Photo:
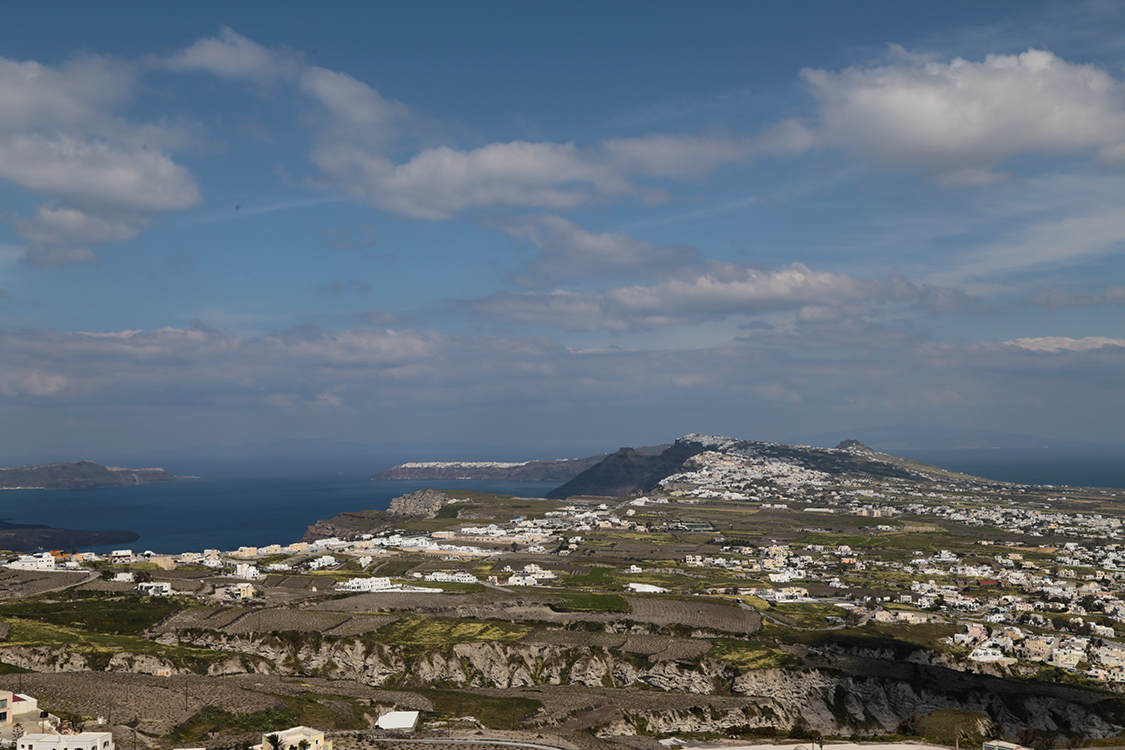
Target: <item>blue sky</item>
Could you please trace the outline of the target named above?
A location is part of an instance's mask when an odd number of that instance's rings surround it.
[[[661,442],[692,431],[777,440],[875,425],[926,423],[1120,443],[1125,380],[1125,4],[1117,3],[541,3],[11,3],[0,37],[0,333],[0,456],[57,458],[308,436],[378,442],[451,440],[520,445],[531,453]]]

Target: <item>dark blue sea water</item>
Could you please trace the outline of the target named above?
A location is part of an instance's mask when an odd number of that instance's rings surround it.
[[[0,520],[83,530],[132,530],[142,537],[132,544],[111,546],[168,553],[210,549],[232,550],[240,546],[262,546],[273,543],[286,544],[299,540],[309,525],[347,511],[388,508],[392,498],[424,488],[490,492],[537,498],[557,487],[560,483],[447,480],[371,480],[367,476],[329,476],[233,478],[186,480],[171,484],[74,491],[22,490],[0,491]]]
[[[1087,448],[956,449],[902,450],[889,452],[944,468],[986,478],[1025,484],[1125,488],[1125,449],[1115,446]]]

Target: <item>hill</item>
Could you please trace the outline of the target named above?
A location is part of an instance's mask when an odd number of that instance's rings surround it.
[[[105,466],[91,461],[75,461],[20,467],[0,468],[0,489],[87,489],[176,482],[176,477],[160,468],[135,469]]]
[[[692,434],[681,438],[659,455],[642,455],[626,447],[612,454],[549,494],[549,498],[560,499],[576,495],[618,497],[648,492],[658,487],[682,491],[744,491],[755,486],[774,484],[813,484],[825,478],[890,479],[928,481],[995,483],[904,458],[878,452],[855,440],[845,440],[834,448],[816,448]]]

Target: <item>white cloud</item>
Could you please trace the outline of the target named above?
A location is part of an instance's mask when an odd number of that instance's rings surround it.
[[[677,134],[659,134],[636,138],[611,139],[603,142],[600,147],[601,154],[623,173],[676,178],[699,176],[727,164],[744,162],[761,155],[791,155],[801,153],[814,145],[817,136],[801,123],[791,120],[780,123],[764,133],[751,137],[726,134],[693,135]]]
[[[464,210],[499,207],[545,208],[551,210],[569,209],[596,201],[602,197],[646,193],[570,144],[512,142],[492,144],[466,151],[445,147],[424,149],[406,163],[397,165],[382,155],[353,144],[320,143],[313,153],[313,159],[329,178],[358,199],[413,218],[436,220],[452,218]]]
[[[1008,237],[981,248],[976,248],[960,264],[948,271],[932,274],[929,279],[935,284],[956,284],[971,279],[985,279],[1010,272],[1040,266],[1073,264],[1089,257],[1103,255],[1118,251],[1125,245],[1125,217],[1116,206],[1093,206],[1082,209],[1082,213],[1061,218],[1043,218],[1028,220]]]
[[[29,244],[24,260],[41,267],[56,267],[97,260],[88,246],[132,239],[154,212],[183,210],[199,203],[201,199],[193,176],[163,149],[191,144],[195,139],[192,128],[164,123],[129,123],[118,116],[114,110],[128,101],[138,84],[139,65],[98,56],[84,56],[55,67],[0,58],[0,180],[50,199],[30,217],[10,214],[6,217]]]
[[[28,241],[30,247],[24,259],[33,265],[44,268],[56,268],[83,262],[90,263],[97,262],[97,257],[83,244],[117,242],[131,239],[140,231],[139,220],[119,221],[85,213],[76,209],[64,207],[53,202],[38,207],[33,218],[17,217],[14,222],[18,232]]]
[[[780,311],[798,311],[808,323],[866,314],[870,306],[896,303],[940,311],[972,303],[971,299],[946,289],[920,288],[897,276],[865,281],[843,274],[812,270],[800,263],[766,271],[739,264],[708,262],[703,268],[688,268],[677,275],[654,284],[611,288],[595,295],[559,290],[546,293],[502,292],[468,303],[470,308],[502,321],[555,326],[572,330],[629,330],[679,325],[741,315],[760,315]]]
[[[55,196],[78,206],[145,212],[181,210],[200,203],[200,196],[195,182],[187,169],[162,153],[145,150],[129,150],[100,141],[65,135],[50,138],[37,135],[18,135],[0,142],[0,177],[30,191]]]
[[[388,146],[401,127],[413,115],[408,107],[398,102],[387,100],[373,88],[347,74],[316,67],[310,67],[302,73],[298,84],[301,91],[314,98],[323,108],[322,117],[316,118],[318,126],[323,129],[318,138],[331,143],[344,142],[360,144],[369,149],[381,149]]]
[[[694,249],[682,246],[661,246],[620,233],[591,232],[559,216],[548,214],[500,224],[501,229],[515,238],[529,242],[539,250],[539,257],[530,264],[533,271],[551,278],[561,276],[596,278],[622,273],[659,271],[677,267],[693,261],[698,256]]]
[[[55,69],[32,61],[20,62],[0,57],[0,132],[8,134],[20,132],[48,124],[55,127],[68,126],[103,130],[118,127],[109,113],[111,107],[128,99],[136,82],[137,70],[135,66],[98,56],[87,56],[70,61]]]
[[[1109,347],[1125,348],[1125,339],[1097,336],[1074,338],[1054,336],[1056,337],[1036,337],[1015,339],[1004,343],[1011,346],[1030,351],[1055,353],[1064,352],[1084,352]]]
[[[190,46],[160,61],[159,64],[172,70],[185,71],[195,70],[208,72],[226,78],[249,80],[259,84],[267,84],[283,78],[296,76],[304,64],[298,55],[284,50],[271,50],[224,26],[220,30],[217,36],[201,39]]]
[[[104,420],[81,415],[113,413],[116,425],[145,414],[159,437],[185,420],[237,418],[259,434],[277,427],[273,415],[317,415],[329,407],[343,408],[358,421],[396,431],[433,412],[462,439],[485,424],[500,437],[566,411],[569,430],[584,434],[607,419],[642,418],[658,404],[661,429],[680,418],[736,428],[749,418],[801,414],[763,410],[796,403],[845,420],[861,417],[925,421],[952,415],[968,424],[1006,423],[1013,429],[1049,421],[1059,433],[1116,435],[1118,414],[1103,408],[1108,399],[1120,399],[1125,340],[1100,338],[1029,339],[968,345],[936,343],[898,337],[879,342],[878,332],[829,327],[829,336],[846,336],[836,347],[822,345],[823,330],[798,327],[757,344],[696,347],[568,349],[543,339],[487,336],[450,336],[428,331],[328,330],[307,326],[245,338],[200,325],[190,331],[172,328],[104,333],[0,332],[0,410],[29,415],[46,430],[83,429],[104,439]],[[450,413],[483,418],[449,420]]]
[[[978,63],[958,58],[945,62],[929,57],[910,55],[895,47],[885,64],[849,68],[837,73],[806,68],[801,74],[819,105],[819,135],[823,143],[853,151],[885,167],[924,167],[942,182],[980,184],[1000,178],[992,169],[1019,154],[1094,154],[1105,163],[1125,164],[1125,92],[1117,79],[1095,66],[1070,63],[1045,50],[1030,49],[1020,55],[990,55]]]

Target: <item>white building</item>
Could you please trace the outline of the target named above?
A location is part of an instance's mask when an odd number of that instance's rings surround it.
[[[172,587],[170,582],[165,581],[163,582],[142,582],[137,585],[137,590],[141,595],[148,596],[172,596]]]
[[[392,711],[378,718],[376,722],[377,728],[392,731],[412,731],[416,728],[420,711]]]
[[[37,733],[28,733],[19,738],[16,746],[17,750],[114,750],[114,744],[111,732],[84,732],[77,734],[64,735]]]
[[[316,558],[308,563],[309,570],[319,570],[335,566],[339,563],[332,555],[324,555],[323,556]]]
[[[475,576],[465,571],[457,571],[453,572],[447,571],[435,571],[424,576],[424,580],[440,582],[469,583],[478,583],[479,579]]]
[[[297,750],[302,741],[308,741],[308,750],[331,750],[332,746],[331,741],[325,738],[324,732],[310,727],[298,726],[286,730],[262,735],[262,743],[252,747],[252,750],[270,750],[273,746],[268,737],[274,735],[278,737],[280,741],[279,746],[280,750]]]
[[[641,583],[628,583],[627,586],[630,591],[641,593],[667,593],[668,589],[654,585]]]
[[[9,563],[4,567],[20,570],[43,571],[52,571],[56,570],[56,562],[54,556],[49,552],[43,552],[31,555],[22,555],[14,561]]]
[[[262,575],[256,565],[249,563],[241,563],[236,565],[234,573],[235,577],[254,580],[260,578]]]
[[[336,584],[336,588],[344,591],[367,592],[389,590],[396,588],[391,582],[390,577],[368,577],[366,578],[355,578],[342,582]]]

